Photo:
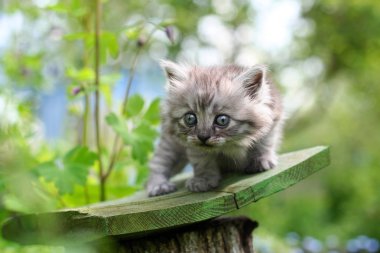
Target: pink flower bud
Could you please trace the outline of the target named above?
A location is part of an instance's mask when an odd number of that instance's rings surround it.
[[[166,27],[165,28],[165,33],[168,38],[171,42],[172,43],[174,44],[175,42],[174,35],[174,31],[173,26],[168,26]]]
[[[74,95],[74,96],[81,92],[83,90],[82,87],[78,86],[76,88],[75,86],[72,90],[72,95]]]

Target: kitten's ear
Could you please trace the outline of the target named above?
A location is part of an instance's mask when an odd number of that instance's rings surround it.
[[[241,83],[248,94],[252,99],[256,98],[260,95],[267,84],[266,76],[267,74],[267,67],[264,65],[255,65],[244,72],[237,77],[237,80]]]
[[[168,80],[171,85],[175,85],[176,82],[181,82],[187,79],[187,69],[183,66],[177,64],[167,60],[161,60],[160,62],[160,66],[165,70],[166,74]]]

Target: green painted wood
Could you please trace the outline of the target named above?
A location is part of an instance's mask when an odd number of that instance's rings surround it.
[[[249,175],[232,177],[224,181],[217,190],[221,191],[234,193],[237,204],[239,208],[253,202],[287,188],[303,179],[329,164],[329,148],[321,146],[311,148],[280,155],[279,164],[276,169],[270,170],[253,176]]]
[[[281,155],[279,166],[275,169],[258,174],[250,175],[232,175],[222,181],[220,187],[212,191],[204,193],[190,193],[184,187],[184,181],[192,175],[182,174],[173,179],[179,188],[177,192],[160,197],[148,198],[145,192],[139,192],[131,197],[70,209],[47,213],[23,215],[14,217],[5,222],[2,228],[4,238],[24,244],[51,244],[78,243],[86,242],[109,236],[117,236],[132,237],[141,236],[159,231],[202,221],[222,215],[289,187],[318,170],[329,164],[329,148],[321,146]]]

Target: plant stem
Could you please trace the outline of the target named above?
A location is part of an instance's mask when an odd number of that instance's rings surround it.
[[[89,99],[89,95],[87,94],[85,94],[84,99],[85,106],[84,110],[83,119],[82,139],[82,144],[83,146],[87,146],[88,145],[87,140],[88,133],[87,135],[88,129],[89,111],[90,104]]]
[[[86,147],[89,146],[88,141],[88,125],[90,118],[90,96],[87,90],[88,84],[89,83],[82,83],[85,95],[84,98],[84,110],[83,117],[82,142],[82,146]],[[81,21],[82,27],[85,33],[92,33],[92,12],[88,12]],[[83,52],[83,66],[87,68],[89,65],[89,57],[87,47],[84,47]],[[90,204],[90,200],[88,192],[88,188],[87,181],[84,187],[84,197],[86,204]]]
[[[128,79],[126,92],[124,97],[123,102],[121,109],[121,114],[124,115],[126,114],[127,105],[130,91],[137,64],[137,61],[139,56],[141,52],[142,47],[139,47],[136,51],[135,57],[134,57]],[[114,141],[114,142],[113,146],[111,155],[112,154],[109,165],[107,171],[104,175],[104,179],[107,180],[108,176],[110,175],[112,171],[116,161],[123,149],[123,145],[122,144],[119,148],[120,136],[116,135]],[[157,25],[149,34],[147,38],[145,43],[147,44],[150,40],[152,36],[159,28]]]
[[[119,150],[120,140],[119,134],[118,136],[116,133],[114,140],[112,149],[110,162],[106,173],[102,176],[105,178],[106,181],[112,170],[116,161],[117,155],[117,150]]]
[[[95,123],[95,130],[96,140],[98,155],[99,170],[100,190],[100,195],[99,197],[100,201],[104,201],[106,199],[105,190],[105,182],[103,178],[103,172],[102,151],[102,147],[100,135],[100,95],[99,91],[100,77],[100,32],[101,10],[101,0],[96,0],[95,28],[95,39],[94,37],[95,43],[95,85],[96,89],[95,92],[95,113],[94,117]]]
[[[84,146],[88,146],[88,127],[90,107],[90,97],[88,93],[87,92],[88,83],[82,83],[85,95],[84,98],[84,110],[83,119],[82,140],[82,145]],[[90,13],[86,15],[82,21],[82,25],[83,29],[86,33],[90,33],[92,32],[91,21],[91,13]],[[83,53],[83,65],[84,67],[88,67],[89,63],[89,59],[87,47],[85,47]]]
[[[138,48],[136,52],[135,56],[133,60],[131,69],[129,75],[128,81],[127,83],[127,87],[123,102],[121,109],[121,114],[124,115],[126,111],[130,90],[134,75],[136,66],[137,65],[137,61],[141,48]],[[117,135],[115,137],[113,146],[111,155],[112,154],[109,165],[107,171],[104,175],[105,180],[106,180],[112,171],[113,168],[117,158],[118,157],[120,152],[122,151],[123,145],[120,148],[120,137],[121,136]]]
[[[121,113],[124,115],[126,111],[129,95],[131,86],[135,72],[138,57],[141,50],[141,48],[138,48],[136,52],[135,56],[132,63],[132,67],[131,67],[128,80],[127,85],[126,93],[125,94],[124,99],[121,110]]]

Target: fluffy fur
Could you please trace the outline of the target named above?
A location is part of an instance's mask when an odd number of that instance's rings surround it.
[[[176,190],[175,185],[169,181],[170,177],[180,172],[189,161],[193,167],[195,176],[187,181],[186,186],[190,191],[199,192],[207,191],[218,186],[222,173],[228,171],[239,171],[247,173],[253,173],[267,170],[276,166],[277,162],[276,150],[280,142],[282,131],[282,108],[279,93],[267,75],[267,68],[261,64],[249,68],[234,65],[209,67],[189,66],[183,66],[167,61],[162,61],[161,65],[167,73],[167,97],[163,104],[162,111],[162,134],[156,151],[150,163],[150,175],[147,185],[148,196],[154,196],[166,194]],[[217,122],[226,124],[222,126]]]

